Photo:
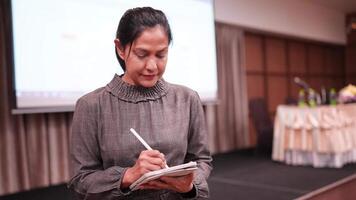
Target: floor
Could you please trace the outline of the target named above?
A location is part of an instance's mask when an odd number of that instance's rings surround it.
[[[285,200],[294,199],[312,191],[334,182],[350,175],[356,172],[356,164],[349,164],[340,169],[334,169],[326,168],[318,169],[310,167],[302,167],[290,166],[270,160],[269,156],[257,155],[252,151],[237,151],[213,156],[213,161],[214,169],[210,177],[209,182],[212,200],[232,200],[239,199],[258,200],[262,199],[269,200]],[[46,188],[38,189],[0,197],[0,200],[72,200],[71,196],[64,184]]]

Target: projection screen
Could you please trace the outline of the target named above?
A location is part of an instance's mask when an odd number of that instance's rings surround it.
[[[166,13],[173,33],[173,42],[170,47],[167,67],[164,77],[166,81],[187,86],[197,91],[203,102],[215,101],[217,97],[217,85],[215,35],[213,4],[213,0],[154,0],[148,1],[134,0],[32,0],[12,0],[12,14],[15,91],[18,110],[39,108],[44,111],[64,107],[72,110],[77,99],[84,94],[107,84],[113,77],[115,73],[119,75],[123,73],[115,56],[114,45],[115,34],[119,20],[124,12],[129,8],[140,6],[149,6],[160,9]]]

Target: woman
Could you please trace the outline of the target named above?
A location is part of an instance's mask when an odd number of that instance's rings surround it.
[[[180,199],[189,198],[198,199],[207,198],[209,194],[207,180],[211,170],[211,157],[207,147],[207,134],[202,107],[197,93],[185,87],[171,84],[163,80],[162,76],[166,67],[169,45],[172,39],[171,31],[166,17],[162,11],[148,7],[129,9],[120,20],[115,41],[115,50],[120,64],[124,71],[122,76],[115,75],[111,82],[104,87],[87,94],[80,98],[77,103],[72,126],[71,145],[72,177],[69,184],[78,199]],[[185,163],[191,161],[196,161],[199,169],[194,173],[179,177],[161,177],[160,179],[151,181],[141,186],[140,190],[130,191],[129,186],[142,175],[147,172],[157,170],[165,167],[165,165],[173,166]],[[145,150],[144,146],[129,132],[130,128],[134,128],[154,150]]]

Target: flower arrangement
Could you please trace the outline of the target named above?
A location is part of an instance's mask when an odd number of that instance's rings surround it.
[[[340,90],[339,95],[338,101],[341,103],[352,103],[356,102],[356,86],[349,84],[349,85]]]

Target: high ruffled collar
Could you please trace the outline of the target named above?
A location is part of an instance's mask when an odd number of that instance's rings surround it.
[[[123,81],[121,77],[116,74],[115,75],[113,79],[112,79],[110,83],[107,84],[106,89],[108,91],[122,100],[135,103],[142,101],[145,101],[158,99],[167,94],[168,88],[168,84],[162,79],[158,80],[156,84],[152,87],[148,88],[140,86],[131,85]]]

